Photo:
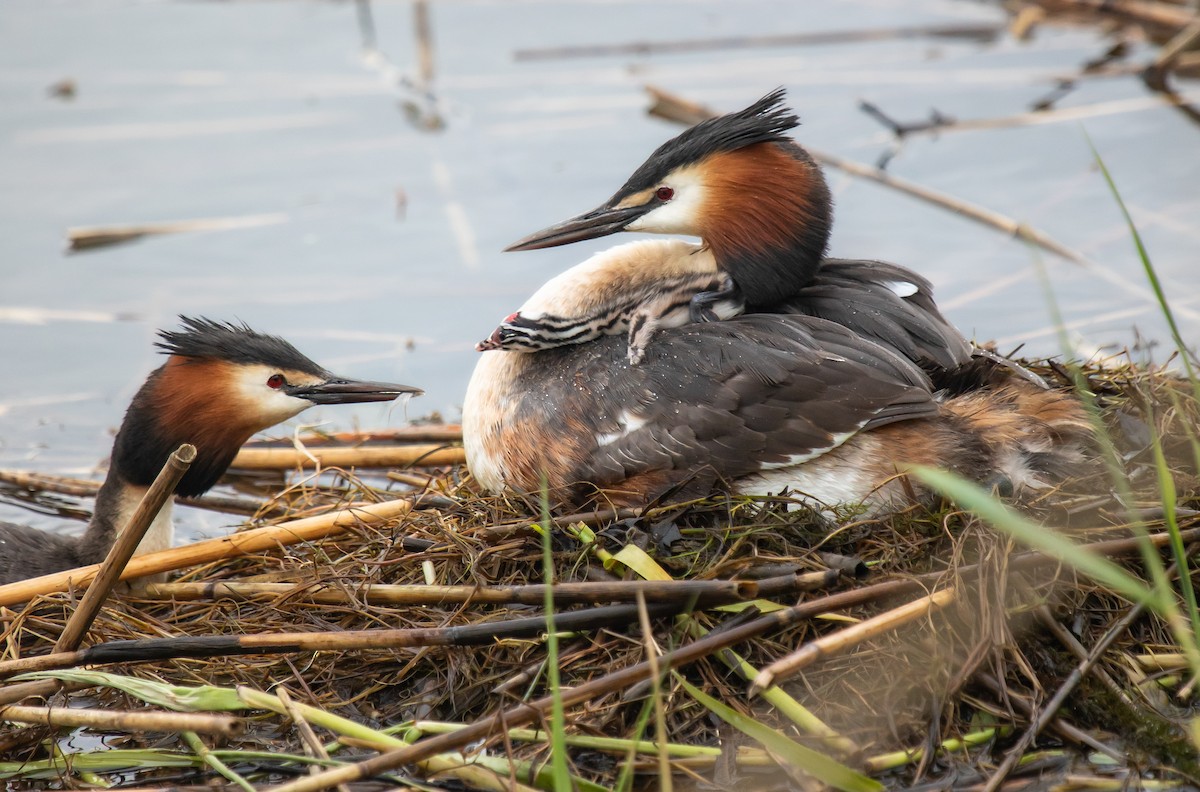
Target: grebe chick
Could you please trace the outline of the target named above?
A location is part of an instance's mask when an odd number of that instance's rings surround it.
[[[647,346],[658,329],[679,326],[693,321],[693,300],[697,294],[719,293],[723,296],[706,304],[700,317],[704,321],[721,321],[741,314],[745,307],[729,276],[719,271],[711,252],[698,245],[678,240],[642,240],[619,245],[602,252],[552,278],[534,293],[518,311],[505,318],[489,337],[475,346],[478,351],[499,350],[530,352],[572,344],[581,344],[606,335],[628,334],[628,362],[636,365],[644,359]]]
[[[197,457],[176,488],[176,494],[196,498],[214,486],[233,461],[241,446],[253,435],[316,405],[390,401],[403,394],[420,394],[422,390],[404,385],[350,380],[333,375],[280,338],[255,332],[247,326],[180,316],[183,330],[160,331],[157,345],[169,359],[149,376],[133,399],[115,439],[108,473],[97,495],[92,518],[82,536],[71,537],[48,533],[26,526],[0,522],[0,585],[102,561],[171,453],[185,442],[197,448]],[[169,501],[146,533],[136,552],[140,554],[170,547],[173,533]]]

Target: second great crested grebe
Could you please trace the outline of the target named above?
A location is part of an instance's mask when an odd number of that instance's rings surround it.
[[[131,402],[114,442],[109,470],[97,496],[92,517],[82,537],[66,537],[11,523],[0,523],[0,584],[103,561],[116,537],[171,454],[183,443],[195,445],[198,455],[176,488],[176,494],[195,498],[215,485],[248,438],[315,405],[389,401],[403,394],[420,394],[422,390],[405,385],[351,380],[331,374],[279,337],[258,333],[245,326],[181,316],[183,330],[160,332],[158,345],[169,359],[149,376]],[[167,548],[173,540],[169,502],[144,536],[138,554]]]

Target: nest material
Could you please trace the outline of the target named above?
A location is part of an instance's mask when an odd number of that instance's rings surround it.
[[[980,574],[957,581],[959,595],[950,607],[867,641],[849,653],[818,663],[785,683],[786,690],[859,749],[848,765],[888,751],[934,746],[994,722],[1008,735],[979,748],[906,764],[886,778],[897,787],[936,780],[983,781],[1040,704],[1058,689],[1078,661],[1046,619],[1061,623],[1085,647],[1092,647],[1133,605],[1120,596],[1057,566],[1010,570],[1013,541],[948,506],[939,511],[916,509],[886,521],[844,521],[836,531],[810,514],[769,501],[718,499],[596,526],[606,548],[641,545],[676,579],[740,578],[825,568],[831,554],[854,557],[870,567],[870,582],[939,571],[949,583],[964,564],[979,564]],[[477,495],[463,469],[448,469],[434,484],[457,505],[420,510],[386,527],[361,527],[325,540],[191,569],[177,581],[327,584],[346,593],[345,603],[312,603],[298,584],[292,594],[170,603],[127,593],[110,600],[89,635],[92,643],[162,637],[434,627],[500,622],[541,613],[529,605],[364,605],[356,594],[369,584],[518,585],[542,582],[540,539],[526,527],[537,518],[523,502]],[[423,719],[467,723],[546,692],[544,641],[534,638],[467,647],[426,646],[378,651],[325,651],[161,661],[106,669],[186,685],[248,686],[263,691],[282,684],[300,701],[379,728]],[[1174,650],[1172,633],[1149,612],[1131,623],[1059,714],[1059,720],[1116,749],[1123,760],[1103,772],[1197,782],[1200,766],[1181,726],[1195,707],[1174,688],[1134,684],[1132,654]],[[1199,483],[1193,450],[1200,414],[1189,385],[1167,374],[1125,366],[1092,371],[1088,377],[1126,462],[1126,474],[1144,511],[1161,508],[1149,437],[1162,437],[1182,509],[1194,501]],[[793,774],[738,766],[732,748],[751,742],[721,724],[668,674],[662,680],[667,739],[673,743],[724,747],[725,755],[687,772],[762,789],[798,785]],[[1128,534],[1124,509],[1115,501],[1103,471],[1039,495],[1027,512],[1084,542]],[[635,624],[565,635],[560,644],[562,685],[571,688],[646,659],[646,639]],[[54,594],[3,615],[4,660],[48,652],[70,613],[70,596]],[[608,693],[566,712],[569,733],[636,738],[647,688]],[[683,677],[733,707],[812,745],[762,699],[746,699],[746,682],[715,655],[683,668]],[[395,496],[386,483],[341,474],[333,484],[291,488],[278,504],[292,515],[325,504]],[[844,621],[807,620],[734,647],[754,668],[763,668],[811,639],[843,627]],[[1056,777],[1102,772],[1088,763],[1090,748],[1075,745],[1053,724],[1036,744],[1046,754],[1027,765]],[[607,580],[613,574],[576,541],[560,534],[555,540],[556,581]],[[710,631],[737,617],[717,610],[699,610],[687,616],[655,619],[653,640],[664,649],[690,642],[696,625]],[[278,719],[253,728],[225,747],[303,754],[298,731]],[[624,758],[584,748],[570,754],[576,774],[611,786]],[[44,757],[44,729],[0,729],[0,753],[17,759]],[[545,758],[544,744],[495,741],[491,750],[536,760]],[[110,690],[96,689],[86,695],[103,706],[137,709],[140,704]],[[901,603],[893,598],[842,611],[842,617],[864,618]],[[180,747],[178,737],[127,737],[130,744]],[[653,759],[638,759],[647,782],[655,777]],[[195,771],[174,778],[200,783],[213,774]]]

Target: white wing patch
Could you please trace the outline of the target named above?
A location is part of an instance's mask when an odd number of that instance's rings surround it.
[[[599,446],[606,446],[616,442],[646,426],[647,420],[626,410],[622,414],[618,421],[618,430],[612,433],[596,434],[596,441]]]
[[[915,295],[920,291],[920,287],[916,284],[906,281],[885,281],[883,284],[899,297],[906,298]]]
[[[787,469],[808,462],[826,454],[844,443],[859,432],[864,424],[860,424],[858,428],[845,433],[835,434],[827,446],[802,454],[791,455],[784,461],[762,464],[760,469],[765,470]]]

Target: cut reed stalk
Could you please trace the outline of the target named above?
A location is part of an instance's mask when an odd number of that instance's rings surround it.
[[[386,651],[411,647],[484,645],[506,639],[534,638],[548,630],[545,616],[523,618],[450,627],[326,632],[274,632],[235,636],[207,636],[119,641],[97,644],[82,650],[29,657],[0,663],[0,678],[17,674],[112,663],[138,663],[169,659],[302,652],[366,650]],[[626,625],[637,618],[636,605],[612,605],[559,614],[555,619],[556,628],[565,631],[591,630]],[[654,616],[670,615],[692,607],[692,600],[656,604],[651,610]],[[721,603],[722,597],[714,597],[712,602]]]
[[[329,445],[354,445],[364,443],[436,443],[441,444],[462,442],[462,427],[458,424],[447,424],[443,425],[412,426],[390,429],[353,431],[329,433],[309,433],[300,435],[296,441],[289,440],[253,440],[245,445],[249,448],[280,446],[291,446],[295,441],[307,447]]]
[[[240,735],[245,729],[245,721],[234,716],[219,714],[127,711],[104,709],[87,709],[71,707],[40,707],[10,705],[0,707],[0,721],[72,728],[91,728],[119,732],[174,732],[191,731],[230,738]]]
[[[541,584],[503,586],[425,585],[396,585],[378,584],[347,590],[317,583],[208,582],[190,583],[148,584],[138,592],[145,598],[184,601],[230,599],[243,600],[265,597],[276,599],[294,599],[324,604],[433,605],[449,603],[477,603],[541,605],[547,588]],[[828,573],[820,572],[754,581],[637,581],[558,583],[552,588],[558,605],[591,604],[602,602],[633,602],[640,591],[649,602],[686,602],[696,598],[720,599],[726,601],[748,601],[761,596],[773,596],[812,589],[829,580]]]
[[[846,628],[806,643],[800,649],[762,669],[755,677],[750,686],[748,695],[753,696],[765,689],[778,684],[820,659],[840,654],[865,641],[891,631],[914,620],[940,609],[953,602],[956,595],[955,588],[945,588]]]
[[[165,464],[143,496],[127,524],[123,526],[83,597],[67,622],[54,647],[54,652],[69,652],[76,649],[91,626],[112,589],[117,584],[149,527],[157,517],[180,481],[196,458],[197,450],[193,445],[183,444],[169,456]]]
[[[416,466],[435,467],[465,463],[465,449],[440,445],[367,446],[355,448],[325,447],[319,446],[302,451],[294,448],[242,448],[230,467],[243,470],[281,470],[312,467],[317,464],[323,467],[356,468],[379,468]]]
[[[237,533],[136,557],[130,560],[120,579],[136,578],[263,551],[282,546],[320,539],[343,531],[355,525],[383,522],[406,514],[413,508],[410,500],[401,499],[380,503],[355,506],[330,513]],[[91,565],[0,586],[0,606],[15,605],[41,595],[64,591],[71,586],[80,586],[92,581],[100,565]]]

